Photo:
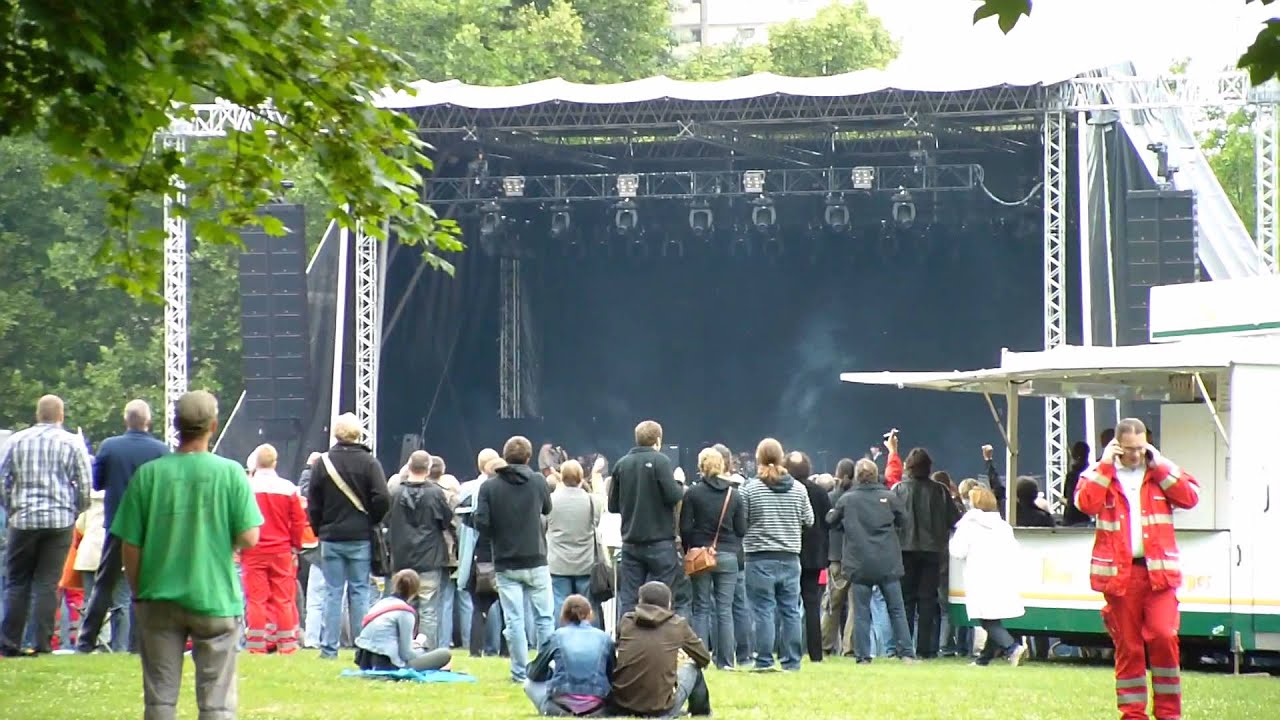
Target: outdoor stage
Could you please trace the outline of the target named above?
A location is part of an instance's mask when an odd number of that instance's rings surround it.
[[[716,440],[747,451],[765,434],[816,454],[823,469],[841,455],[858,456],[890,426],[902,428],[905,443],[929,445],[940,465],[963,475],[978,471],[978,445],[997,444],[987,406],[943,396],[904,403],[891,392],[839,384],[840,372],[888,367],[930,369],[990,366],[1000,348],[1026,350],[1109,341],[1117,317],[1110,250],[1127,190],[1152,188],[1155,158],[1137,148],[1160,133],[1184,153],[1175,136],[1181,108],[1248,104],[1243,76],[1143,79],[1078,67],[966,67],[959,63],[927,72],[868,71],[827,78],[750,77],[714,83],[684,83],[658,78],[611,86],[582,86],[556,80],[505,89],[423,82],[382,102],[415,118],[436,166],[424,192],[442,215],[460,220],[468,247],[453,277],[427,270],[415,248],[330,229],[309,270],[314,414],[305,425],[300,451],[327,446],[329,423],[338,410],[354,409],[387,468],[398,467],[404,436],[417,434],[465,477],[478,450],[519,432],[579,454],[625,452],[640,418],[661,420],[669,443],[694,448]],[[1058,500],[1070,442],[1095,434],[1102,410],[1053,398],[1024,407],[1023,414],[1043,415],[1044,435],[1025,439],[1021,468],[1044,469],[1051,501]],[[1266,268],[1217,183],[1207,195],[1197,180],[1199,259],[1210,276],[1224,279]],[[219,451],[234,457],[258,436],[232,419]],[[1275,198],[1260,204],[1259,222],[1275,223]],[[1275,166],[1275,142],[1259,155]]]

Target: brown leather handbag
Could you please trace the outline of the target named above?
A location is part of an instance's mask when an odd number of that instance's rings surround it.
[[[692,577],[713,570],[717,567],[716,550],[721,527],[734,489],[731,487],[726,489],[726,496],[721,511],[715,535],[710,547],[695,547],[687,550],[684,559],[684,568],[687,576]]]

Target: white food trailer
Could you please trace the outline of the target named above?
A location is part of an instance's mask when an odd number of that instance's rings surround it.
[[[1006,444],[1007,476],[1018,476],[1018,406],[1020,398],[1053,396],[1099,400],[1153,400],[1161,402],[1158,445],[1163,453],[1193,474],[1201,485],[1200,503],[1195,509],[1174,513],[1185,579],[1181,592],[1182,636],[1238,652],[1280,651],[1280,333],[1280,278],[1154,288],[1151,300],[1151,331],[1154,344],[1118,347],[1065,346],[1043,352],[1003,352],[1000,368],[949,372],[858,372],[841,375],[844,382],[983,394],[998,418],[996,398],[1004,398],[1004,415],[998,419]],[[1009,578],[1019,586],[1027,613],[1008,626],[1058,636],[1104,633],[1099,613],[1103,598],[1089,587],[1089,567],[1093,528],[1017,528],[1022,553],[1009,561]],[[952,564],[950,595],[954,614],[963,621],[965,592],[960,563]],[[1010,482],[1009,511],[1012,517],[1014,494]]]

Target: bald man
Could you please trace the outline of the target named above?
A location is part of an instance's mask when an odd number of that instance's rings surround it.
[[[264,519],[258,544],[241,553],[247,607],[246,618],[246,648],[250,653],[265,654],[273,649],[280,654],[293,654],[298,648],[298,612],[296,602],[296,578],[294,553],[301,551],[308,525],[298,487],[276,473],[278,453],[271,444],[262,444],[252,454],[254,471],[250,479],[258,507]]]
[[[12,435],[0,459],[0,499],[9,512],[5,562],[7,578],[4,619],[0,626],[0,654],[9,657],[51,652],[51,641],[57,604],[57,585],[72,541],[73,527],[79,513],[88,507],[91,478],[90,460],[83,440],[62,428],[64,413],[62,400],[53,394],[39,398],[36,413],[36,425]],[[35,648],[20,647],[28,619],[33,622],[35,629]]]
[[[102,442],[94,459],[93,488],[105,492],[105,526],[108,530],[131,479],[139,467],[170,452],[168,446],[151,435],[151,409],[143,399],[133,399],[126,404],[123,411],[124,433],[107,439]],[[109,649],[113,652],[134,651],[137,645],[131,631],[131,594],[127,583],[123,581],[121,547],[119,539],[108,533],[82,624],[76,650],[83,653],[92,652],[99,648],[101,630],[109,612],[111,617]]]

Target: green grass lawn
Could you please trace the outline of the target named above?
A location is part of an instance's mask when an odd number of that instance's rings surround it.
[[[768,674],[709,672],[708,681],[717,718],[944,718],[951,720],[1000,718],[1093,720],[1116,717],[1111,670],[1100,667],[1079,667],[1061,663],[975,668],[958,661],[943,660],[911,666],[880,660],[869,666],[855,666],[852,661],[836,659],[817,665],[806,664],[800,673]],[[351,652],[345,651],[341,663],[320,661],[312,652],[289,657],[240,656],[240,718],[314,718],[327,720],[409,718],[499,718],[535,716],[521,689],[508,680],[506,660],[458,658],[455,668],[479,677],[476,684],[413,685],[340,678],[337,673],[349,666]],[[0,660],[0,719],[87,718],[106,720],[141,717],[142,699],[138,659],[129,656],[97,655]],[[1186,719],[1257,720],[1276,717],[1280,706],[1280,679],[1189,673],[1184,677]],[[181,699],[181,717],[196,717],[190,661]]]

